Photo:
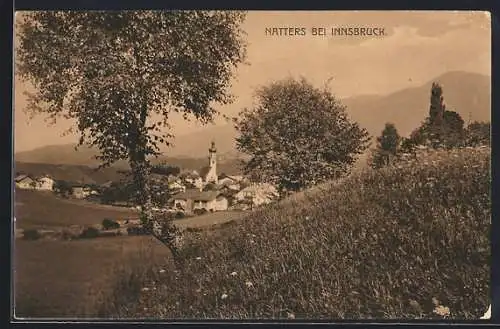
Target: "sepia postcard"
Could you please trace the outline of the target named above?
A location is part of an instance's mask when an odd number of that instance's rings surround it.
[[[371,320],[478,320],[491,318],[491,201],[490,144],[491,82],[491,16],[485,11],[20,11],[15,14],[13,220],[13,316],[17,319],[149,319],[161,321],[212,320]]]

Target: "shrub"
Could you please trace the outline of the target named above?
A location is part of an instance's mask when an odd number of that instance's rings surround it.
[[[116,229],[120,228],[120,224],[117,222],[113,220],[106,218],[102,221],[102,226],[104,230],[115,229]]]
[[[147,235],[148,233],[146,229],[141,226],[130,226],[132,227],[128,227],[127,230],[128,235]]]
[[[79,238],[85,239],[86,238],[96,238],[100,236],[100,232],[97,228],[93,227],[86,227],[79,236]]]
[[[23,239],[28,240],[37,240],[41,238],[41,235],[37,229],[27,229],[29,230],[24,230],[23,235]]]
[[[202,215],[208,212],[207,209],[203,208],[200,208],[196,209],[192,212],[196,215]]]
[[[143,317],[162,318],[285,318],[291,314],[298,318],[330,319],[335,318],[443,318],[434,313],[437,304],[448,307],[453,319],[478,319],[490,305],[490,238],[491,204],[490,149],[459,149],[448,151],[428,151],[417,154],[417,159],[376,170],[369,170],[346,178],[343,182],[326,184],[255,211],[245,219],[220,230],[185,233],[184,266],[177,271],[167,272],[158,283],[156,293],[136,298],[142,301],[122,315],[139,314]]]
[[[176,213],[174,218],[177,219],[181,219],[185,218],[185,214],[182,212],[180,211]]]
[[[61,233],[61,239],[66,240],[71,240],[75,238],[75,235],[71,232],[70,231],[65,229]]]

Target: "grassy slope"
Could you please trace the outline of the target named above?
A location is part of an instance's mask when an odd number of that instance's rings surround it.
[[[398,167],[354,175],[342,183],[319,188],[257,212],[236,225],[229,226],[219,234],[211,236],[194,232],[184,252],[186,264],[184,269],[149,276],[142,284],[146,286],[154,284],[155,290],[144,291],[140,296],[130,294],[126,300],[122,286],[120,298],[103,306],[112,316],[169,318],[281,318],[293,314],[298,318],[404,318],[435,317],[432,299],[449,308],[451,318],[477,318],[484,313],[489,303],[490,259],[490,149],[480,149],[426,154],[416,163],[409,162]]]
[[[16,227],[25,229],[57,227],[75,225],[87,225],[100,224],[104,218],[116,219],[133,218],[138,218],[137,212],[131,209],[95,204],[80,200],[67,200],[56,197],[53,193],[47,192],[24,190],[16,189],[15,204]]]

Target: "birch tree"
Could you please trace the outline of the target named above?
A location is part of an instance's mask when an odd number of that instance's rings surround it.
[[[170,113],[179,112],[187,119],[194,118],[203,123],[210,122],[217,113],[214,105],[231,103],[232,99],[229,89],[234,69],[244,61],[246,48],[241,27],[245,14],[241,12],[227,11],[39,11],[23,13],[17,27],[18,41],[16,52],[16,74],[33,84],[36,91],[29,95],[28,111],[33,115],[44,114],[55,120],[61,117],[75,120],[80,145],[86,144],[99,148],[102,166],[108,166],[119,160],[128,160],[136,189],[136,197],[145,227],[171,249],[175,257],[178,249],[175,228],[170,224],[158,230],[152,211],[150,186],[148,179],[151,168],[150,159],[160,154],[160,145],[168,145],[171,137],[169,119]]]

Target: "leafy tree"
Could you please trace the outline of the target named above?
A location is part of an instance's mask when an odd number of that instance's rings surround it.
[[[226,104],[232,101],[229,90],[233,69],[244,60],[245,48],[240,27],[245,13],[230,11],[77,11],[38,11],[24,14],[19,23],[19,44],[16,53],[17,63],[16,72],[35,86],[36,92],[30,95],[29,111],[33,114],[44,113],[54,120],[61,116],[76,120],[76,129],[80,136],[79,145],[86,144],[99,148],[103,167],[119,160],[128,160],[133,175],[137,202],[141,208],[141,217],[147,229],[165,244],[177,255],[177,238],[174,226],[155,224],[151,206],[151,193],[148,180],[150,169],[150,157],[160,155],[160,144],[167,144],[170,137],[168,119],[170,112],[182,113],[186,120],[193,117],[204,123],[211,121],[216,113],[215,104]]]
[[[177,166],[172,166],[165,163],[163,163],[152,166],[151,173],[163,175],[168,176],[168,175],[172,175],[176,176],[180,174],[180,168]]]
[[[440,125],[443,119],[443,115],[445,111],[445,107],[442,87],[437,82],[433,82],[431,89],[430,103],[429,114],[429,121],[430,125]]]
[[[402,138],[400,136],[394,124],[390,123],[386,123],[384,129],[381,134],[381,136],[377,137],[377,144],[375,149],[372,154],[371,165],[374,168],[380,168],[384,166],[389,165],[391,161],[397,154],[399,150]]]
[[[62,180],[56,180],[54,183],[54,184],[53,188],[56,194],[58,194],[63,197],[67,198],[72,192],[72,187],[70,183],[66,181]]]
[[[238,149],[251,157],[245,163],[244,170],[253,180],[275,184],[281,192],[300,190],[347,173],[359,154],[368,147],[369,140],[367,131],[348,119],[345,108],[327,89],[317,89],[304,79],[298,80],[286,79],[272,83],[257,90],[256,97],[256,105],[252,108],[243,110],[238,118],[234,119],[236,127],[240,134],[236,140]]]
[[[491,130],[491,126],[490,122],[480,122],[477,121],[470,123],[467,127],[465,131],[466,139],[466,146],[478,146],[485,145],[489,146],[491,142],[491,138],[490,136]]]
[[[218,190],[218,186],[214,183],[209,183],[204,186],[203,191],[214,191]]]
[[[457,112],[447,110],[444,102],[443,89],[437,82],[432,83],[431,91],[429,117],[424,123],[420,130],[424,139],[428,140],[431,146],[436,147],[442,146],[450,148],[462,145],[464,138],[464,121]]]
[[[118,202],[123,202],[127,204],[134,200],[134,195],[135,189],[134,191],[133,180],[126,178],[117,182],[113,182],[110,187],[103,189],[101,193],[101,202],[105,204],[112,204]]]
[[[458,113],[454,111],[447,110],[444,103],[443,90],[441,86],[437,83],[433,83],[431,89],[429,116],[425,118],[421,125],[412,132],[409,138],[403,139],[401,149],[404,152],[412,152],[415,145],[427,145],[435,148],[440,147],[445,147],[450,148],[460,146],[464,144],[465,136],[464,121]]]

